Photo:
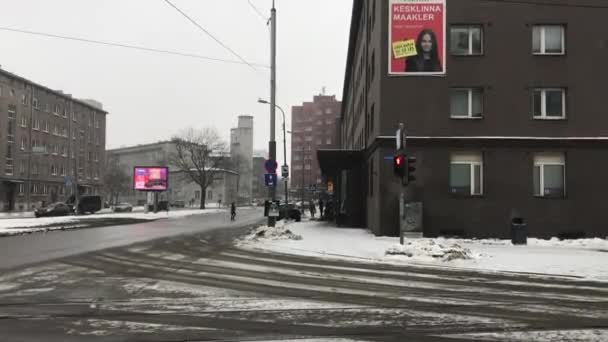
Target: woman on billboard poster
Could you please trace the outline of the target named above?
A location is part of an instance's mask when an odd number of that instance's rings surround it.
[[[416,50],[419,54],[406,58],[405,72],[441,72],[443,69],[439,58],[438,43],[436,35],[431,29],[423,29],[418,35],[416,42]]]

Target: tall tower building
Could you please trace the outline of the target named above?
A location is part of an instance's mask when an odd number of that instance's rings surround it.
[[[243,116],[238,116],[238,127],[231,129],[230,149],[231,159],[235,169],[238,173],[237,185],[238,191],[238,201],[240,204],[251,203],[252,199],[253,163],[253,116]]]

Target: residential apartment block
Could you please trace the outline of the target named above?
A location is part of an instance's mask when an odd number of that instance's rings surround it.
[[[554,1],[545,5],[522,2],[465,0],[447,1],[445,46],[447,59],[439,61],[445,68],[445,76],[407,76],[389,75],[390,48],[388,37],[390,14],[389,1],[354,0],[340,126],[340,152],[319,153],[324,172],[338,180],[337,200],[353,224],[368,227],[377,235],[397,235],[399,231],[399,196],[402,191],[401,180],[394,176],[391,158],[395,152],[395,132],[401,122],[408,132],[407,153],[417,157],[417,180],[406,189],[406,201],[422,203],[423,209],[423,230],[425,236],[452,235],[475,237],[508,237],[512,215],[521,216],[528,224],[530,235],[540,237],[563,236],[607,236],[608,229],[604,223],[608,218],[604,199],[608,186],[608,118],[603,100],[607,89],[602,83],[608,74],[608,31],[605,24],[606,13],[576,2]],[[586,0],[585,5],[606,5],[604,0]]]
[[[329,149],[338,147],[338,134],[337,121],[340,114],[341,102],[336,100],[335,95],[315,95],[312,102],[305,102],[300,106],[292,106],[291,170],[290,181],[292,190],[300,191],[311,186],[321,186],[323,181],[316,155],[317,149]]]
[[[101,190],[105,158],[106,122],[106,113],[99,103],[76,99],[61,91],[53,90],[1,69],[0,70],[0,211],[30,210],[39,207],[44,203],[67,200],[70,195],[81,194],[96,194]]]

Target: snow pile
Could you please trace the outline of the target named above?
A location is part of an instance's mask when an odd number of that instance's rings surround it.
[[[263,226],[256,228],[250,235],[246,237],[246,240],[251,240],[256,241],[264,239],[265,240],[301,240],[303,236],[295,234],[289,229],[285,227],[286,225],[284,221],[279,221],[275,223],[275,227]]]
[[[412,239],[410,240],[406,240],[404,245],[394,245],[387,248],[386,255],[404,255],[411,258],[431,258],[443,261],[450,261],[459,259],[464,260],[473,259],[473,254],[470,249],[464,248],[460,245],[455,243],[443,244],[431,239]]]

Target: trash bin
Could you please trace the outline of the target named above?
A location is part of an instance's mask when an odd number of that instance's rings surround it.
[[[514,245],[527,245],[527,238],[528,232],[527,225],[521,217],[517,217],[512,219],[511,224],[511,240]]]

